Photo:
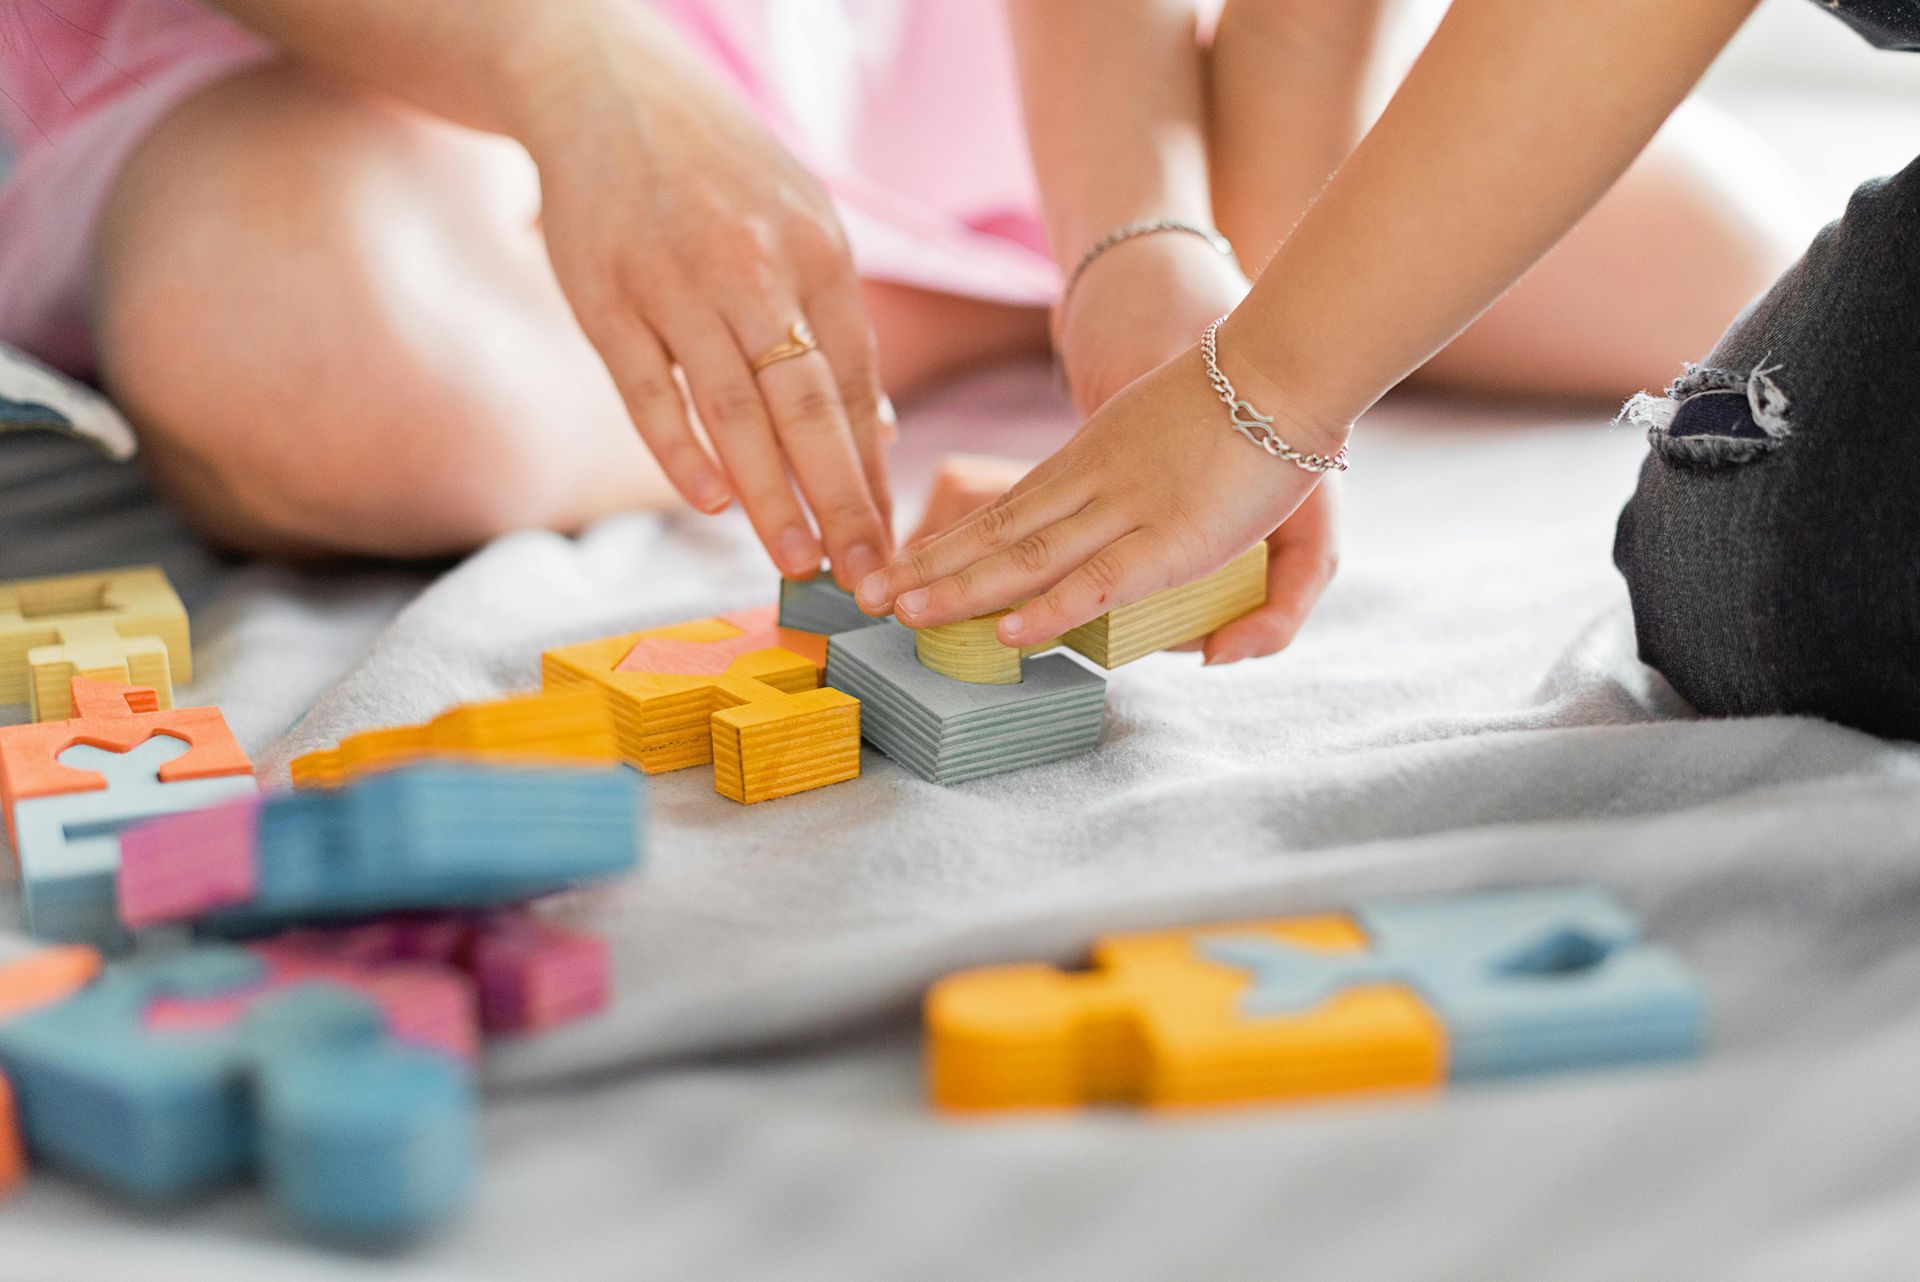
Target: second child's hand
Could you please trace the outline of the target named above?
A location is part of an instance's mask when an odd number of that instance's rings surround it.
[[[1269,457],[1231,429],[1195,347],[1138,380],[1096,413],[1070,442],[997,501],[861,582],[858,602],[870,615],[892,611],[911,627],[955,622],[1025,601],[999,622],[998,636],[1005,645],[1037,644],[1150,593],[1198,579],[1278,530],[1314,491],[1319,477]],[[1316,423],[1288,405],[1280,389],[1249,384],[1242,395],[1275,417],[1275,427],[1296,448],[1330,455],[1344,444],[1350,425]]]

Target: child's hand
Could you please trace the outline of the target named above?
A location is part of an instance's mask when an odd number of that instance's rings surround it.
[[[1132,385],[1093,417],[1061,451],[1037,467],[1005,496],[861,583],[857,600],[871,614],[894,610],[903,623],[920,628],[969,618],[1033,598],[997,626],[1003,644],[1038,644],[1123,604],[1207,574],[1279,528],[1314,491],[1318,477],[1264,453],[1231,428],[1227,411],[1208,382],[1198,348],[1192,348]],[[1317,567],[1238,634],[1223,628],[1216,653],[1233,658],[1285,643],[1286,621],[1304,613],[1330,570],[1330,547],[1309,534],[1296,547],[1282,537],[1283,562],[1298,571],[1303,559]],[[1275,419],[1275,429],[1295,448],[1330,455],[1344,443],[1350,425],[1319,423],[1234,362],[1223,338],[1222,359],[1240,383],[1241,395]],[[1332,515],[1322,506],[1308,516],[1323,527]]]
[[[731,92],[642,13],[630,21],[651,26],[591,31],[549,62],[550,71],[523,110],[520,132],[541,171],[544,228],[554,270],[589,338],[605,360],[639,431],[680,493],[697,508],[714,513],[737,496],[777,567],[791,576],[817,572],[824,542],[838,581],[849,587],[883,563],[892,546],[880,395],[858,285],[843,235],[823,190]],[[787,341],[796,322],[810,326],[819,350],[752,370],[753,359]],[[689,418],[675,369],[684,379],[716,463]]]

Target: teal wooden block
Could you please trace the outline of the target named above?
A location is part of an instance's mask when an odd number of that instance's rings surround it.
[[[1352,913],[1371,941],[1370,950],[1355,955],[1289,948],[1267,937],[1216,937],[1199,945],[1205,956],[1249,970],[1254,982],[1243,1002],[1251,1015],[1284,1013],[1315,1006],[1343,987],[1396,982],[1416,990],[1448,1027],[1449,1077],[1463,1079],[1689,1056],[1699,1051],[1705,1035],[1705,997],[1698,980],[1673,953],[1645,942],[1632,915],[1597,888],[1567,887],[1368,903]]]
[[[383,1240],[421,1230],[464,1203],[476,1172],[475,1101],[469,1068],[456,1058],[400,1044],[388,1035],[379,1006],[359,992],[331,983],[274,983],[260,958],[233,947],[205,947],[120,970],[69,1000],[0,1025],[0,1064],[15,1088],[22,1129],[33,1156],[135,1200],[169,1205],[258,1171],[284,1212],[315,1236]],[[193,1019],[156,1022],[156,1002],[195,1002]]]
[[[107,781],[106,789],[21,799],[14,808],[17,851],[27,928],[35,936],[49,941],[87,943],[111,952],[123,950],[131,942],[116,913],[115,882],[119,864],[118,832],[136,823],[257,792],[256,780],[246,775],[163,783],[158,777],[161,767],[190,750],[184,739],[158,734],[126,752],[113,752],[84,743],[65,749],[57,759],[64,765],[99,772]]]

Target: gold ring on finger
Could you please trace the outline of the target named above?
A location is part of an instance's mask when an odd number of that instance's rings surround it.
[[[789,329],[786,339],[763,352],[751,361],[751,370],[756,375],[768,367],[781,361],[796,358],[818,350],[818,344],[808,323],[803,319],[794,322]]]

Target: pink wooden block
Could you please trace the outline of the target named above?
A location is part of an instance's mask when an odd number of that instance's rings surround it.
[[[387,1030],[401,1041],[471,1059],[477,1054],[479,1041],[474,985],[467,976],[444,966],[422,963],[389,963],[370,967],[311,955],[273,940],[251,946],[268,966],[268,978],[259,984],[208,998],[162,997],[147,1008],[146,1025],[155,1030],[204,1031],[225,1027],[240,1017],[262,992],[308,983],[334,983],[363,993],[380,1008]]]
[[[490,1034],[531,1034],[593,1014],[607,1006],[611,987],[610,953],[603,938],[570,932],[529,917],[476,939],[472,965],[480,996],[482,1024]]]
[[[196,916],[218,907],[251,900],[255,885],[255,854],[260,796],[249,796],[199,810],[172,815],[126,829],[120,836],[121,857],[117,877],[118,910],[123,921],[132,928]]]
[[[736,658],[756,651],[784,646],[777,624],[778,606],[770,605],[720,616],[721,620],[741,629],[740,635],[714,642],[691,642],[655,637],[645,638],[636,643],[615,667],[615,671],[700,676],[723,675]]]

